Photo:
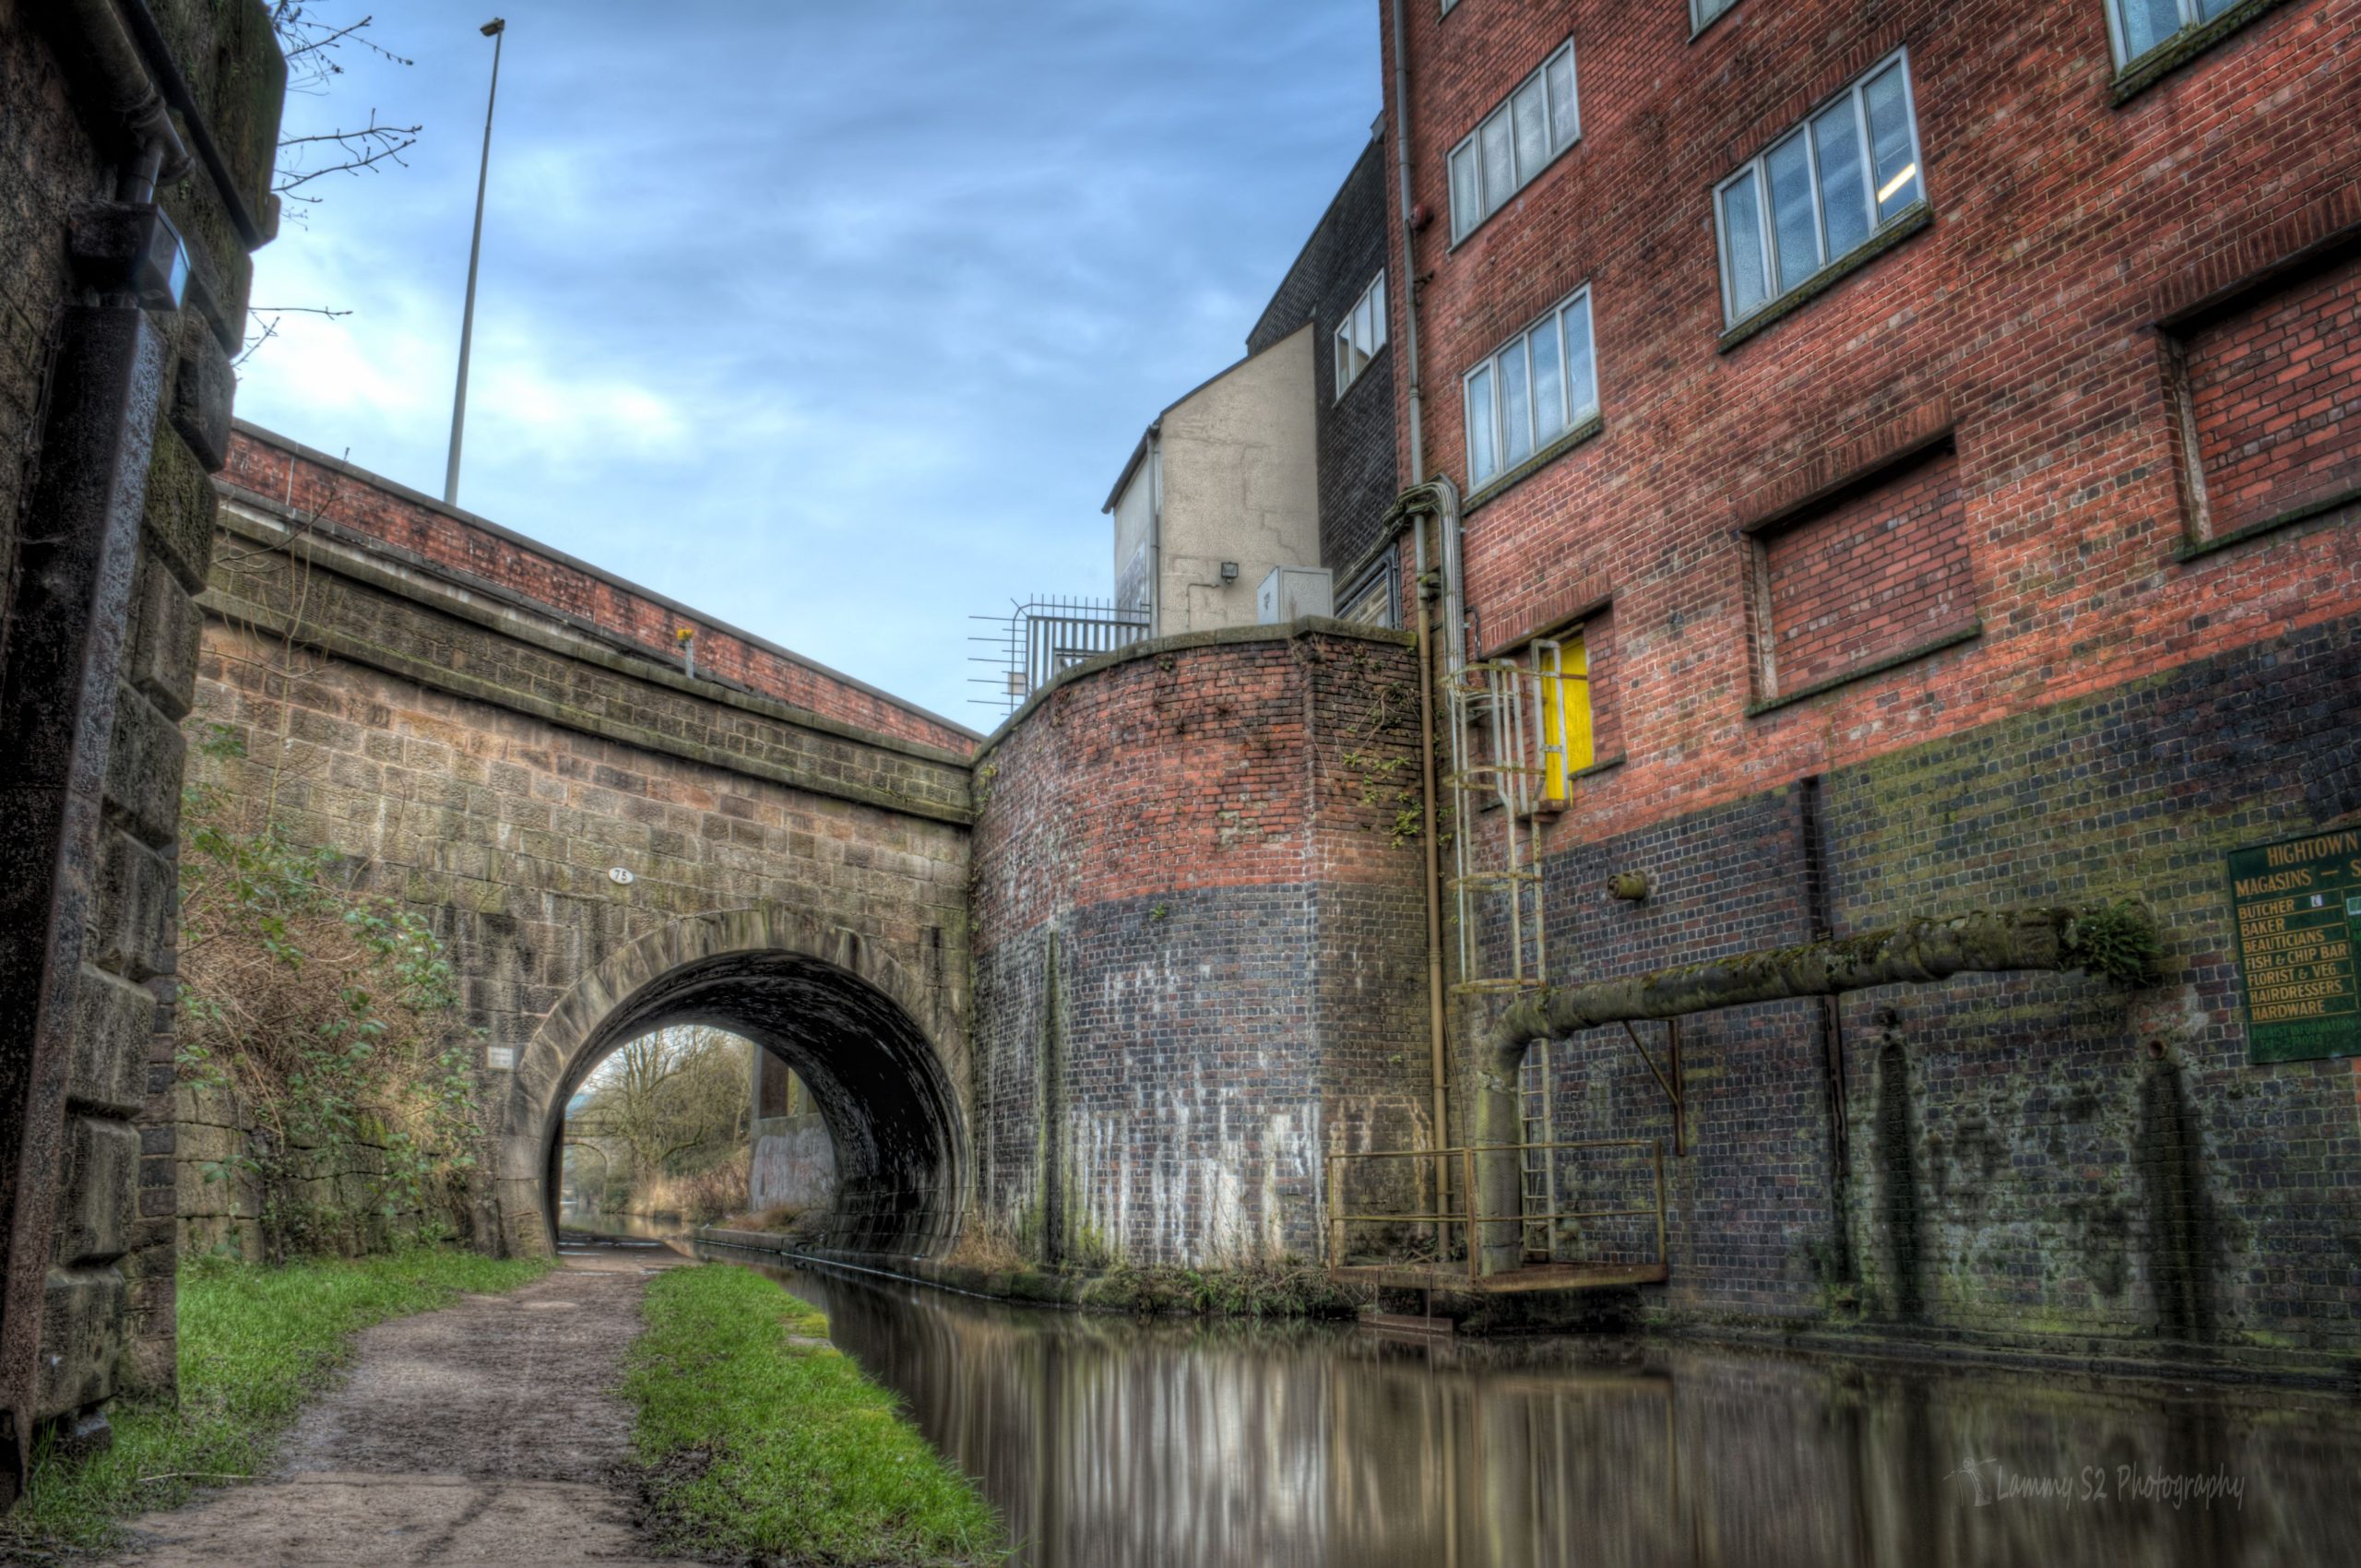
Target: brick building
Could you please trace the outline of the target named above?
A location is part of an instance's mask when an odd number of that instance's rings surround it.
[[[1335,602],[1344,619],[1399,625],[1398,586],[1390,557],[1380,550],[1382,520],[1400,487],[1395,442],[1393,358],[1387,351],[1388,302],[1386,161],[1382,140],[1373,136],[1247,337],[1249,354],[1263,353],[1308,323],[1314,337],[1319,560],[1334,573]]]
[[[1985,908],[2138,898],[2164,923],[2163,984],[2128,995],[2077,978],[1992,977],[1707,1013],[1685,1021],[1686,1144],[1673,1165],[1669,1281],[1651,1298],[1677,1313],[1880,1318],[1952,1333],[2078,1334],[2352,1350],[2361,1235],[2355,1063],[2337,1058],[2252,1063],[2226,854],[2354,822],[2361,812],[2361,3],[1843,5],[1834,0],[1659,0],[1647,6],[1405,0],[1385,9],[1389,142],[1406,126],[1408,210],[1386,181],[1394,271],[1392,378],[1406,480],[1449,480],[1463,569],[1442,605],[1459,657],[1530,670],[1532,813],[1468,809],[1457,826],[1472,845],[1530,835],[1548,944],[1536,977],[1564,985]],[[1672,1137],[1667,1098],[1619,1028],[1552,1041],[1528,1056],[1525,1127],[1560,1139]],[[1474,979],[1514,969],[1499,912],[1470,914]],[[1459,1012],[1461,1133],[1484,1006]],[[1644,900],[1602,895],[1616,873],[1643,873]]]

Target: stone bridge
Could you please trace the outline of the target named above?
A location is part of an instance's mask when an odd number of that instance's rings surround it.
[[[469,1021],[483,1032],[481,1099],[496,1109],[488,1230],[516,1250],[549,1245],[564,1104],[609,1051],[665,1024],[709,1023],[757,1041],[802,1078],[836,1146],[837,1249],[872,1254],[935,1255],[975,1216],[1047,1263],[1173,1262],[1318,1251],[1321,1160],[1339,1142],[1422,1136],[1420,849],[1400,832],[1417,741],[1414,671],[1404,635],[1316,621],[1142,643],[1062,673],[989,741],[509,531],[265,433],[242,427],[226,472],[190,732],[193,774],[246,820],[344,856],[361,885],[426,911],[447,946]],[[694,629],[693,673],[675,639]]]
[[[970,733],[552,550],[279,439],[243,428],[226,470],[193,712],[191,773],[231,810],[347,858],[360,885],[429,910],[458,974],[467,1018],[483,1033],[480,1091],[494,1113],[490,1225],[516,1250],[549,1245],[564,1106],[609,1051],[654,1028],[692,1021],[728,1028],[777,1053],[805,1080],[835,1141],[841,1175],[842,1245],[869,1253],[929,1253],[948,1243],[969,1177],[967,881]],[[694,678],[675,636],[693,628]]]

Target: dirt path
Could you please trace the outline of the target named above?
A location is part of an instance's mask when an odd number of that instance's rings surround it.
[[[272,1478],[132,1523],[135,1546],[118,1561],[144,1568],[497,1562],[507,1568],[562,1562],[654,1563],[631,1525],[632,1494],[618,1473],[628,1457],[631,1414],[617,1394],[623,1349],[641,1326],[637,1311],[648,1271],[686,1261],[660,1247],[567,1247],[564,1268],[511,1295],[469,1297],[449,1309],[386,1323],[363,1332],[348,1378],[309,1407],[285,1443]]]

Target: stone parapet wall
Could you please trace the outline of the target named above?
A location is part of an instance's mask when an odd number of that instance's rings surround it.
[[[1406,636],[1309,622],[1146,642],[1066,673],[994,737],[979,767],[972,905],[977,936],[976,1155],[979,1213],[1046,1263],[1180,1263],[1319,1250],[1322,1158],[1333,1147],[1414,1142],[1426,1101],[1415,666]]]
[[[599,630],[673,668],[683,662],[676,633],[694,630],[694,660],[701,674],[866,731],[965,754],[977,743],[975,733],[753,635],[737,630],[548,546],[266,431],[243,423],[237,430],[224,482],[235,493],[307,519],[322,518],[481,588],[489,588]]]

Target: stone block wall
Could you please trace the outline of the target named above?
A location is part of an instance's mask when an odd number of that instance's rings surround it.
[[[253,0],[160,0],[150,8],[159,41],[56,6],[0,4],[0,162],[12,172],[0,205],[0,564],[9,594],[0,635],[0,790],[12,803],[0,922],[0,1230],[7,1249],[0,1309],[0,1503],[11,1495],[37,1426],[55,1420],[77,1441],[103,1432],[103,1402],[125,1387],[169,1391],[174,1383],[172,1131],[168,1122],[181,733],[195,672],[196,595],[208,571],[214,501],[208,476],[224,459],[253,249],[276,228],[270,175],[285,75],[266,7]],[[119,112],[173,76],[188,89],[171,104],[175,137],[196,156],[165,167],[152,200],[184,242],[189,275],[178,309],[125,288],[125,237],[148,224],[149,203],[123,201],[141,135]]]
[[[297,1143],[283,1163],[290,1176],[282,1190],[272,1194],[252,1167],[253,1156],[269,1152],[267,1136],[259,1140],[253,1117],[226,1094],[183,1082],[172,1091],[177,1248],[182,1256],[231,1254],[252,1261],[266,1258],[265,1206],[275,1202],[297,1230],[289,1237],[296,1248],[329,1250],[350,1255],[384,1251],[421,1232],[465,1236],[469,1216],[464,1206],[429,1206],[398,1185],[387,1145],[366,1134],[334,1148]]]
[[[1201,1263],[1320,1249],[1322,1157],[1331,1149],[1412,1144],[1424,1133],[1423,921],[1416,823],[1418,724],[1414,667],[1406,636],[1310,622],[1148,642],[1068,672],[1027,705],[985,748],[979,772],[972,900],[977,943],[976,1101],[978,1211],[1049,1263]]]
[[[834,1146],[823,1117],[812,1112],[798,1115],[756,1120],[751,1128],[750,1209],[756,1214],[779,1206],[801,1209],[825,1209],[836,1190]]]

